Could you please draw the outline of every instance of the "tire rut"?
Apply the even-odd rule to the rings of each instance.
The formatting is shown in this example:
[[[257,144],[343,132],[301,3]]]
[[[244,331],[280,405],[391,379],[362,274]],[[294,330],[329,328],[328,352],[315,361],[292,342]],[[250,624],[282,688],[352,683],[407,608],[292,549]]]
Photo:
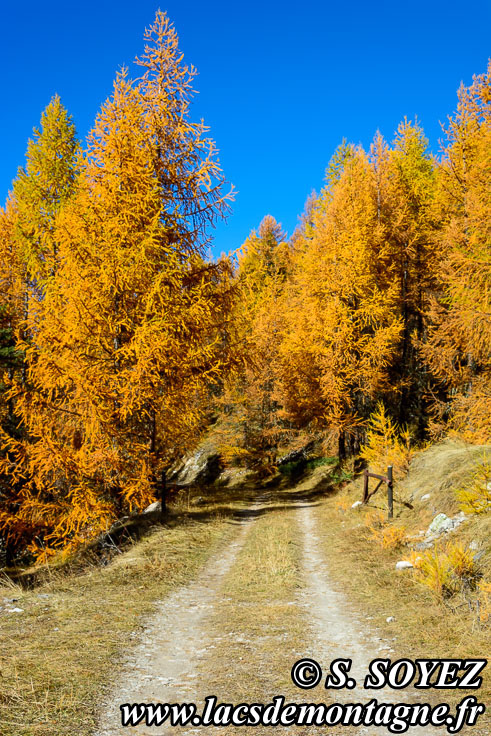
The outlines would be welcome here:
[[[216,554],[208,561],[195,581],[177,590],[163,601],[158,603],[158,610],[147,623],[137,645],[133,647],[127,656],[118,679],[103,704],[98,727],[93,736],[121,736],[128,733],[128,728],[122,726],[119,705],[125,703],[161,703],[196,702],[197,694],[196,671],[199,661],[213,645],[207,634],[206,620],[212,613],[219,602],[220,587],[245,542],[255,517],[251,516],[237,522],[240,527],[239,533],[225,549]],[[156,728],[140,725],[130,728],[132,734],[156,734]],[[166,731],[159,728],[159,736],[165,733],[174,733],[180,729],[170,728]],[[249,510],[256,511],[257,505]]]

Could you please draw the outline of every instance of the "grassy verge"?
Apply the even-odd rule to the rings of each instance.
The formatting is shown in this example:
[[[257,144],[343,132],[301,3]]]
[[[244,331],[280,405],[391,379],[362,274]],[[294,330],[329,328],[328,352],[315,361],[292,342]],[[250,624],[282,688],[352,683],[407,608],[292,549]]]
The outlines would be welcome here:
[[[343,492],[341,502],[335,497],[324,500],[315,510],[319,534],[332,577],[355,604],[369,627],[375,626],[385,638],[393,639],[393,660],[403,657],[412,658],[483,658],[489,654],[491,641],[489,628],[479,621],[475,611],[460,603],[452,608],[450,603],[439,598],[421,583],[416,570],[397,571],[394,566],[398,560],[408,559],[408,549],[404,546],[394,549],[385,549],[372,539],[366,524],[366,514],[370,514],[370,510],[351,510],[351,503],[360,497],[359,488]],[[440,699],[454,704],[467,695],[477,695],[481,702],[488,703],[491,692],[491,672],[485,670],[483,686],[478,692],[470,690],[454,690],[434,691],[446,697]],[[416,510],[404,512],[407,524],[417,526],[421,521]],[[469,522],[464,535],[481,534],[483,523],[481,519],[478,530]],[[486,717],[480,719],[480,728],[485,727]],[[396,527],[402,524],[400,519],[395,522]],[[488,733],[477,728],[476,733]],[[390,616],[396,620],[386,622]]]
[[[96,716],[96,705],[104,685],[110,681],[118,658],[139,630],[142,617],[152,612],[155,601],[162,598],[170,589],[191,579],[206,559],[232,531],[231,526],[221,518],[201,523],[190,520],[172,528],[155,527],[154,532],[119,555],[107,567],[93,566],[82,572],[46,571],[44,584],[28,592],[15,585],[0,586],[0,671],[0,731],[3,736],[86,736],[92,732]],[[8,612],[19,607],[21,612]]]

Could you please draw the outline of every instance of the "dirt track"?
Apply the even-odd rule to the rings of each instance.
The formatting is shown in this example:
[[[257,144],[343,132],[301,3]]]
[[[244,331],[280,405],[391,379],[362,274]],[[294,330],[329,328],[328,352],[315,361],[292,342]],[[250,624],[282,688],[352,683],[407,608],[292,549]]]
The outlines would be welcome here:
[[[95,736],[121,736],[128,733],[168,735],[176,733],[195,734],[291,733],[360,735],[388,733],[385,728],[361,727],[220,727],[189,726],[182,727],[137,725],[129,728],[121,727],[119,705],[123,703],[196,703],[200,710],[206,696],[218,691],[219,702],[270,702],[273,693],[285,695],[286,702],[367,702],[374,697],[380,702],[422,702],[421,693],[394,691],[387,689],[368,692],[362,688],[370,659],[392,657],[392,643],[376,636],[363,612],[356,612],[342,591],[335,589],[329,578],[329,561],[321,554],[313,509],[307,502],[294,504],[274,514],[264,501],[235,523],[237,528],[233,541],[209,561],[196,581],[176,591],[159,605],[157,613],[149,620],[139,643],[131,650],[101,711],[100,724]],[[253,624],[260,618],[259,600],[253,588],[261,585],[260,574],[247,574],[240,556],[248,553],[249,564],[254,564],[253,554],[260,554],[262,543],[275,536],[280,522],[283,526],[275,548],[280,559],[294,545],[297,550],[297,582],[271,593],[278,612],[270,619],[274,627]],[[351,674],[357,682],[356,688],[326,692],[322,684],[314,690],[301,690],[293,686],[285,670],[303,656],[315,657],[324,668],[337,657],[353,659]],[[262,660],[270,661],[269,680],[276,679],[270,668],[283,669],[282,677],[264,687],[260,682]],[[410,728],[415,736],[436,734],[436,728]],[[235,596],[233,590],[239,590],[242,577],[246,589],[243,596]],[[483,734],[477,729],[466,729],[475,736]]]

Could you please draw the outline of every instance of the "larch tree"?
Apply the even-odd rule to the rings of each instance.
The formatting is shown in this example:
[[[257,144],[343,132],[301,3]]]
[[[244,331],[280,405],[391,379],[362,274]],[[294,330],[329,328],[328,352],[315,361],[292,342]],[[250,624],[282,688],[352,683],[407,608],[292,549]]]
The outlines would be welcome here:
[[[22,447],[29,442],[27,428],[20,411],[19,397],[28,390],[29,363],[36,360],[36,334],[40,328],[46,291],[55,276],[59,261],[59,248],[55,232],[56,218],[64,204],[73,193],[76,183],[77,144],[73,122],[58,97],[54,97],[41,116],[40,129],[34,129],[34,139],[28,142],[25,167],[20,169],[1,219],[1,241],[0,268],[1,294],[0,298],[2,385],[3,408],[7,413],[0,430],[0,468],[3,490],[3,502],[0,511],[0,530],[10,562],[12,550],[38,531],[37,523],[26,522],[20,513],[22,493],[29,476]],[[29,358],[26,350],[30,346]]]
[[[397,312],[403,326],[397,352],[392,363],[391,378],[392,395],[388,397],[395,419],[402,424],[408,423],[421,440],[426,430],[427,399],[430,377],[418,346],[427,340],[427,324],[426,313],[430,300],[437,290],[437,272],[441,257],[441,248],[438,237],[439,218],[435,203],[436,189],[435,165],[428,151],[428,142],[420,126],[404,120],[399,126],[393,148],[389,151],[377,135],[371,150],[371,160],[375,170],[377,185],[377,215],[381,247],[379,256],[380,276],[387,284],[392,283],[397,292]]]
[[[25,382],[26,367],[24,352],[19,349],[18,336],[25,317],[25,310],[28,282],[25,265],[19,255],[14,232],[17,213],[13,202],[9,198],[4,209],[0,210],[0,546],[5,552],[7,565],[12,564],[15,547],[28,539],[28,529],[16,519],[18,486],[13,485],[10,471],[12,458],[9,457],[8,446],[10,442],[20,440],[23,435],[23,429],[15,412],[15,403],[9,392],[13,381]]]
[[[243,459],[248,466],[262,472],[268,472],[274,465],[277,450],[284,436],[285,428],[281,418],[281,405],[278,398],[275,372],[282,316],[281,311],[281,294],[289,269],[290,250],[281,227],[270,214],[263,218],[258,230],[251,233],[239,251],[237,272],[238,300],[233,315],[236,324],[241,353],[244,359],[236,368],[226,385],[221,403],[224,410],[221,425],[222,449],[226,458]]]
[[[55,232],[60,251],[57,273],[45,296],[44,318],[31,351],[37,356],[30,366],[30,391],[18,395],[20,411],[32,441],[18,450],[31,480],[25,485],[19,514],[28,521],[45,523],[42,539],[45,546],[73,545],[105,528],[119,512],[141,508],[154,499],[160,473],[195,439],[207,411],[210,387],[221,377],[228,360],[225,336],[232,293],[228,262],[206,263],[207,228],[226,212],[228,198],[214,145],[203,123],[193,123],[188,115],[195,69],[183,65],[177,36],[166,15],[158,11],[154,25],[146,32],[145,54],[136,61],[143,69],[143,76],[132,83],[124,71],[117,76],[112,97],[104,104],[89,138],[81,166],[78,194],[66,203],[56,219]]]
[[[298,248],[291,281],[285,295],[285,310],[288,326],[281,344],[282,382],[286,409],[299,426],[326,427],[337,433],[340,457],[357,449],[359,442],[359,428],[379,393],[387,387],[388,369],[400,332],[401,324],[395,310],[396,290],[394,286],[379,283],[379,230],[377,226],[377,206],[373,170],[364,151],[344,145],[337,153],[328,172],[328,183],[314,207],[311,226],[306,229],[306,241],[303,247]]]
[[[34,288],[42,295],[45,289],[47,280],[55,274],[59,263],[59,247],[55,233],[55,220],[63,205],[73,193],[77,177],[76,164],[78,143],[72,118],[62,104],[59,97],[55,95],[41,116],[40,129],[34,129],[34,139],[29,141],[26,156],[26,164],[24,168],[20,168],[13,186],[13,195],[16,205],[16,234],[19,250]]]
[[[441,295],[428,312],[433,324],[430,339],[422,351],[430,368],[447,389],[447,397],[437,405],[437,417],[450,422],[450,428],[470,441],[487,442],[491,440],[491,153],[491,62],[486,73],[474,77],[473,83],[468,88],[462,85],[459,91],[457,112],[449,121],[446,131],[447,141],[439,171],[439,200],[444,221],[441,238],[443,252],[439,276]]]

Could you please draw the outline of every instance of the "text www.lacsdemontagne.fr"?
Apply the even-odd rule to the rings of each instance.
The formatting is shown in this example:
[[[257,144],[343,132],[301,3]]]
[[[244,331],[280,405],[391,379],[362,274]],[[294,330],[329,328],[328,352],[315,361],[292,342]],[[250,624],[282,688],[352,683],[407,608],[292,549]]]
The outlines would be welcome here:
[[[171,726],[255,726],[260,725],[282,727],[295,725],[338,726],[383,726],[391,733],[406,733],[411,727],[424,726],[445,726],[448,734],[458,733],[465,725],[473,726],[486,707],[473,696],[466,697],[457,705],[454,714],[447,703],[432,705],[425,703],[412,704],[404,703],[379,703],[375,698],[366,703],[300,704],[292,702],[286,704],[284,696],[276,696],[269,704],[243,703],[235,705],[227,703],[218,703],[216,696],[208,696],[200,713],[195,703],[168,704],[138,703],[120,705],[122,726],[135,726],[139,724],[158,727],[165,723]]]

